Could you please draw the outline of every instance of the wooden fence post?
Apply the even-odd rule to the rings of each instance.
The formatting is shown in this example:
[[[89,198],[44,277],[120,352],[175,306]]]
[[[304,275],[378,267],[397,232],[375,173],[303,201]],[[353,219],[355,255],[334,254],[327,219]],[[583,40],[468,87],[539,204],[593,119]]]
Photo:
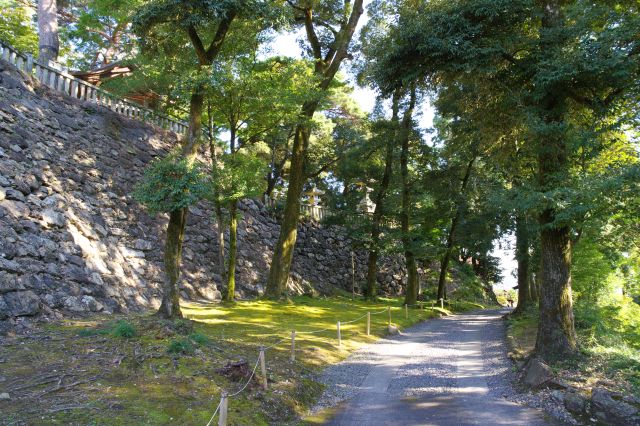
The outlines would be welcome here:
[[[337,324],[337,330],[338,346],[340,349],[341,345],[341,336],[340,321],[338,321]]]
[[[352,300],[355,300],[355,254],[352,250],[351,252],[352,268]]]
[[[225,426],[227,425],[228,409],[228,400],[227,393],[223,391],[221,395],[220,410],[218,426]]]
[[[388,312],[388,324],[390,327],[391,323],[391,314],[390,307],[389,305],[387,310]]]
[[[371,318],[369,310],[367,313],[367,317],[366,332],[367,336],[371,335],[370,334],[370,322]]]
[[[442,298],[438,299],[440,300],[440,306],[442,310],[444,307],[444,299]]]
[[[291,335],[291,352],[290,359],[292,362],[295,361],[295,338],[296,334],[295,330],[292,330]]]
[[[408,306],[409,305],[405,304],[405,318],[407,321],[408,317]]]
[[[263,389],[266,390],[268,386],[267,379],[266,363],[265,358],[265,350],[263,346],[262,348],[261,346],[259,355],[262,377],[262,381]]]

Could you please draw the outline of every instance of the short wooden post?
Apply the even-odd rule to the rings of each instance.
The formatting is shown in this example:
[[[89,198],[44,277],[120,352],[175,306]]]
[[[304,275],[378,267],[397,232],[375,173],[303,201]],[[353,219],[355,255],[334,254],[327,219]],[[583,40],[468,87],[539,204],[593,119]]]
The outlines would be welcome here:
[[[262,348],[261,346],[259,355],[262,377],[262,385],[264,390],[267,390],[268,385],[267,380],[266,362],[265,359],[265,350],[263,346]]]
[[[444,307],[444,299],[442,298],[438,299],[440,300],[440,306],[442,310]]]
[[[370,334],[370,326],[371,316],[370,312],[367,312],[367,316],[366,333],[368,337]]]
[[[423,310],[424,310],[424,302],[421,301],[420,304],[420,309]]]
[[[391,323],[391,314],[390,307],[389,305],[387,310],[388,312],[388,324],[390,327]]]
[[[405,318],[407,321],[408,317],[408,306],[409,305],[405,304]]]
[[[355,254],[352,250],[351,252],[352,268],[352,300],[355,300]]]
[[[218,425],[221,426],[226,426],[227,424],[228,410],[228,399],[227,394],[226,392],[222,392],[221,397],[220,407],[220,411]]]
[[[295,330],[292,330],[291,335],[291,352],[290,359],[292,362],[295,361],[295,338],[296,334]]]
[[[338,347],[341,347],[341,334],[340,321],[338,321],[337,324],[337,333],[338,343]]]

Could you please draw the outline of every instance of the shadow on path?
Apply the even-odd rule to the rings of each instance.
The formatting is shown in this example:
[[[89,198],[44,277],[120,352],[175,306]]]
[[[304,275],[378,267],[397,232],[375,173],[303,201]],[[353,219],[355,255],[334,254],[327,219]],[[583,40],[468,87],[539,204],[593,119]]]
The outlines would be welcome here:
[[[519,405],[496,396],[491,389],[505,370],[496,368],[495,360],[488,361],[483,353],[483,343],[495,344],[503,339],[496,337],[496,330],[502,330],[500,317],[505,311],[489,310],[442,318],[419,324],[409,329],[400,337],[383,340],[366,348],[367,356],[357,360],[362,366],[346,361],[348,370],[362,372],[356,383],[351,377],[352,396],[328,424],[333,425],[549,425],[541,411]],[[336,381],[333,386],[348,386]]]

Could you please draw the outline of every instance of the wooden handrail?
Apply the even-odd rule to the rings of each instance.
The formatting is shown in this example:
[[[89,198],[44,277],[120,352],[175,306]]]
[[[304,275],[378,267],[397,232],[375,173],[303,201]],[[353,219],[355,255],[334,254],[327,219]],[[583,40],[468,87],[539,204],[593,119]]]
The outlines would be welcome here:
[[[179,134],[186,134],[188,129],[188,122],[178,119],[127,100],[73,76],[48,64],[44,64],[34,59],[32,55],[22,53],[0,39],[0,58],[11,64],[27,74],[35,77],[38,81],[54,90],[65,94],[74,98],[104,106],[127,117],[151,123]]]

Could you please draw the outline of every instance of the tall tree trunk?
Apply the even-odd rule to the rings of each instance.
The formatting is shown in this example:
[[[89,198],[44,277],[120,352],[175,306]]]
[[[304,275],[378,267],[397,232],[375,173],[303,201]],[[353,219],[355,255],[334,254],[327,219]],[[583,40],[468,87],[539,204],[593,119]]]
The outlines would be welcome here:
[[[518,314],[527,310],[531,304],[529,282],[530,277],[529,268],[529,239],[527,221],[526,215],[519,213],[516,216],[516,249],[517,271],[518,299],[517,305],[512,314]]]
[[[214,199],[214,205],[216,221],[218,244],[217,251],[217,270],[221,277],[222,282],[226,282],[226,276],[225,257],[224,250],[225,246],[224,235],[224,219],[221,205],[218,199]],[[212,164],[212,168],[214,169],[218,167],[218,160],[215,145],[212,137],[210,141],[210,153]],[[210,133],[213,134],[213,126],[210,124],[209,129]],[[211,116],[211,112],[209,107],[209,116]]]
[[[414,84],[410,91],[410,99],[409,104],[404,113],[399,133],[401,140],[401,152],[400,161],[402,193],[401,222],[402,240],[405,256],[405,261],[407,272],[407,279],[404,303],[408,305],[417,303],[418,294],[418,283],[417,268],[414,254],[411,245],[410,222],[411,198],[411,192],[408,169],[409,145],[412,127],[412,117],[416,99],[416,89]]]
[[[237,201],[233,201],[230,207],[230,214],[229,237],[230,242],[229,247],[229,257],[227,277],[227,291],[225,297],[225,301],[232,302],[235,298],[235,273],[236,265],[237,243]]]
[[[38,34],[39,36],[39,60],[45,64],[49,61],[56,61],[59,54],[59,42],[57,16],[57,4],[56,0],[38,0],[37,7]]]
[[[167,318],[182,317],[179,301],[179,281],[181,257],[188,209],[182,208],[171,212],[167,229],[167,233],[164,258],[164,264],[166,277],[161,306],[158,312],[160,316]],[[204,98],[201,93],[197,92],[192,94],[190,102],[190,113],[189,128],[187,138],[183,141],[181,152],[184,157],[191,160],[195,159],[202,129],[202,115]]]
[[[293,257],[293,252],[297,236],[297,227],[300,211],[300,199],[305,181],[304,166],[306,160],[310,134],[310,128],[307,122],[313,115],[318,104],[317,102],[306,103],[303,109],[303,116],[306,120],[296,128],[292,150],[289,177],[289,183],[279,237],[275,247],[270,268],[266,290],[266,295],[273,298],[281,298],[286,292],[288,279]]]
[[[556,224],[556,213],[552,206],[542,211],[539,216],[540,232],[541,265],[538,332],[535,349],[535,354],[548,361],[552,361],[573,354],[577,348],[573,314],[571,288],[571,234],[569,226]],[[551,191],[562,187],[566,184],[569,167],[567,148],[564,131],[565,101],[555,87],[549,87],[546,94],[538,104],[542,129],[538,137],[538,181],[541,191]],[[543,55],[552,55],[557,52],[554,44],[556,31],[564,25],[558,0],[550,0],[543,3],[542,31],[541,36],[541,51]]]
[[[279,237],[274,250],[265,293],[270,297],[278,298],[284,295],[286,288],[292,261],[293,252],[297,236],[297,224],[300,213],[300,199],[306,178],[304,169],[307,158],[307,154],[311,130],[309,121],[318,107],[320,99],[304,102],[301,112],[301,122],[296,127],[290,162],[289,183]],[[348,49],[360,17],[363,12],[363,0],[357,0],[344,4],[344,14],[349,17],[344,21],[324,58],[320,40],[316,34],[312,2],[302,8],[295,6],[296,10],[302,12],[301,18],[304,22],[305,31],[315,60],[314,72],[321,80],[317,87],[321,92],[326,92],[331,84],[343,60],[349,57]]]
[[[217,255],[218,270],[221,277],[222,282],[226,282],[227,274],[225,264],[225,254],[224,223],[224,219],[222,209],[219,201],[215,201],[214,206],[216,214],[218,246]]]
[[[385,167],[378,192],[375,198],[375,208],[372,216],[371,233],[371,247],[369,248],[367,274],[367,295],[371,300],[375,300],[377,296],[377,263],[379,255],[379,243],[381,231],[380,227],[384,209],[383,205],[390,182],[393,169],[393,161],[394,147],[397,140],[397,127],[399,103],[401,92],[400,90],[396,90],[393,95],[392,102],[392,123],[394,131],[388,136],[385,154]]]
[[[159,315],[165,318],[177,318],[182,317],[179,300],[179,286],[180,264],[186,219],[186,209],[179,209],[171,212],[167,229],[167,233],[164,256],[165,278],[163,288],[163,295],[161,305],[158,312]]]
[[[447,234],[446,248],[441,261],[441,265],[438,283],[437,299],[444,299],[447,297],[446,292],[446,278],[448,266],[452,254],[456,229],[462,214],[462,206],[460,201],[457,203],[455,215],[452,219],[448,235]],[[464,196],[465,191],[468,184],[472,168],[476,158],[475,154],[467,165],[464,176],[462,180],[460,192],[460,197]]]

